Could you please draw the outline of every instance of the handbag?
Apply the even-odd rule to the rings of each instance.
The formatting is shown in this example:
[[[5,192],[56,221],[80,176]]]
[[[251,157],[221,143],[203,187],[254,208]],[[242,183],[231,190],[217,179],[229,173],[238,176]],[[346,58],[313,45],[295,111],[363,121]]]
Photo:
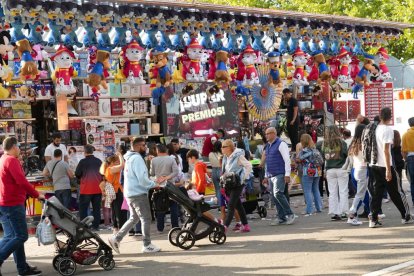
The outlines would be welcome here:
[[[45,217],[45,210],[47,205],[47,201],[45,201],[44,206],[42,212],[41,220],[36,229],[36,236],[38,240],[38,244],[40,247],[40,244],[45,245],[49,245],[54,243],[56,238],[56,232],[48,216]]]
[[[228,172],[230,173],[224,173],[220,178],[220,185],[227,190],[229,190],[237,188],[241,186],[242,186],[241,180],[239,175],[233,172]]]
[[[47,182],[53,183],[53,173],[56,167],[56,165],[62,160],[58,160],[53,167],[49,177],[48,176]]]

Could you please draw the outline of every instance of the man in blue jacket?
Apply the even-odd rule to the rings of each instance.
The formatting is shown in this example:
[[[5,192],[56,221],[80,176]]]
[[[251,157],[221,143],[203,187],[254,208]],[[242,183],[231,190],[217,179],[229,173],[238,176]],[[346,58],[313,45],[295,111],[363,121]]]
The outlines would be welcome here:
[[[131,215],[129,220],[125,223],[118,233],[109,238],[109,243],[116,253],[120,254],[119,247],[121,241],[136,224],[139,220],[141,221],[143,238],[143,244],[142,253],[148,253],[157,252],[161,249],[151,243],[150,234],[151,215],[150,206],[148,199],[148,190],[159,185],[159,182],[150,181],[147,167],[141,154],[146,151],[146,144],[144,138],[135,138],[132,142],[131,150],[124,155],[125,161],[126,159],[124,170],[124,195],[128,204]]]

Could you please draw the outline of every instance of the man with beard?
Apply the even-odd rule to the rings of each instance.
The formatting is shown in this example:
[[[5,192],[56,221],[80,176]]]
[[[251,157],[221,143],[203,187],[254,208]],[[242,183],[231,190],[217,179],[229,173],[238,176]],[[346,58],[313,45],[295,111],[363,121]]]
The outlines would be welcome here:
[[[56,149],[60,149],[62,152],[62,156],[64,157],[64,161],[67,162],[69,157],[68,154],[66,147],[64,144],[61,144],[62,137],[60,133],[58,132],[57,132],[52,135],[52,143],[47,146],[44,154],[46,163],[51,160],[53,156]]]

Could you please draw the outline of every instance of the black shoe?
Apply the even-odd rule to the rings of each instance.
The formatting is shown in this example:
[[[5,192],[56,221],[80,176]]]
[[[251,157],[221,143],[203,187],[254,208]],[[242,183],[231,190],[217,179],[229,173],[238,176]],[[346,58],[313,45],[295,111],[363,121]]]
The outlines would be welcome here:
[[[18,275],[21,276],[33,276],[40,275],[43,273],[39,270],[35,269],[29,269],[24,273]]]
[[[331,217],[331,221],[341,221],[342,219],[339,215],[335,215]]]
[[[36,270],[39,268],[36,266],[32,265],[28,263],[26,263],[29,269],[32,270]]]
[[[363,213],[359,214],[358,213],[358,218],[368,218],[369,215],[370,214],[364,211]]]
[[[135,231],[129,231],[129,234],[127,235],[131,236],[135,236]]]

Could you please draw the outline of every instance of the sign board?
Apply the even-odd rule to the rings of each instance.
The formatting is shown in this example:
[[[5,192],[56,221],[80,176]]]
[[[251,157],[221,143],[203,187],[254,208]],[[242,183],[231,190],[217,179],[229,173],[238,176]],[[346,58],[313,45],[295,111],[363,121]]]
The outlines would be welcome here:
[[[342,100],[334,101],[333,103],[335,120],[338,121],[342,122],[347,121],[345,122],[355,121],[359,113],[360,115],[361,113],[361,104],[360,100],[356,99],[355,100],[341,101]]]
[[[233,99],[230,90],[221,90],[217,93],[210,96],[207,92],[212,83],[201,82],[192,84],[194,89],[187,96],[181,97],[182,91],[186,84],[178,84],[174,85],[174,93],[166,102],[167,122],[166,129],[166,136],[172,136],[181,138],[192,139],[199,137],[204,137],[213,133],[220,128],[226,130],[226,135],[231,136],[237,135],[239,132],[238,107],[236,99]]]
[[[384,83],[370,83],[369,87],[365,87],[365,91],[364,95],[365,101],[365,116],[371,121],[373,121],[375,116],[380,115],[381,108],[387,107],[391,108],[392,114],[394,114],[393,88],[393,83],[389,82]],[[392,120],[392,124],[394,124],[394,117]]]

